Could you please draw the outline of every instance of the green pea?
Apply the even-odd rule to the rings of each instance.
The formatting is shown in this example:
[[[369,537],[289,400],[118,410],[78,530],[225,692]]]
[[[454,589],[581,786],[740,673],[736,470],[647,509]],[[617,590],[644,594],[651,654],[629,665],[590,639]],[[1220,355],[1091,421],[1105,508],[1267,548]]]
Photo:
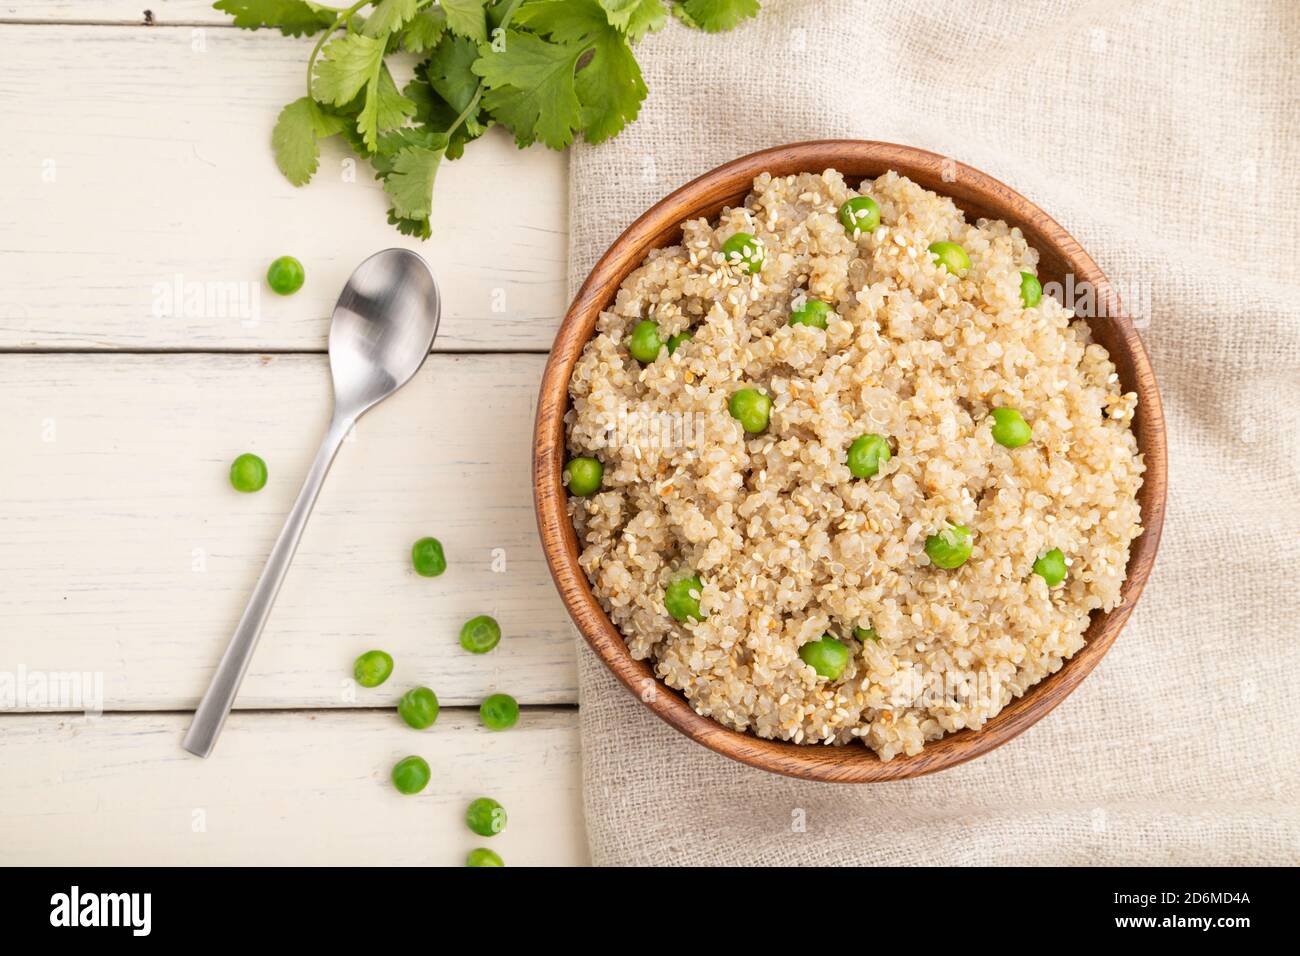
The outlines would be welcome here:
[[[442,545],[438,539],[431,537],[425,537],[416,541],[412,546],[411,555],[412,564],[417,574],[427,577],[435,577],[441,575],[446,569],[446,561]]]
[[[393,658],[387,653],[381,650],[371,650],[357,657],[354,663],[354,678],[359,685],[368,688],[374,688],[384,683],[392,673],[394,665]]]
[[[970,530],[965,526],[949,524],[939,532],[926,538],[925,551],[934,566],[949,570],[959,568],[972,554],[973,543]]]
[[[273,261],[267,270],[267,281],[272,290],[280,295],[289,295],[299,290],[305,282],[305,272],[303,266],[297,259],[291,256],[281,256]]]
[[[471,653],[480,654],[489,652],[498,644],[501,637],[500,625],[491,616],[481,615],[470,619],[462,626],[459,637],[460,643],[463,648]]]
[[[768,426],[772,403],[770,398],[755,389],[743,388],[734,392],[729,401],[728,407],[730,414],[740,422],[745,432],[754,434],[763,432]]]
[[[1032,308],[1040,303],[1042,296],[1042,286],[1038,278],[1030,272],[1021,271],[1020,295],[1023,305],[1027,308]]]
[[[502,730],[510,728],[518,722],[520,712],[518,702],[510,695],[498,693],[491,695],[483,700],[480,706],[480,717],[484,726],[490,730]]]
[[[600,489],[603,476],[603,465],[596,459],[592,457],[578,457],[569,461],[565,468],[564,473],[567,479],[566,483],[569,493],[576,496],[587,496]]]
[[[412,755],[400,760],[393,768],[391,774],[392,781],[396,789],[403,794],[410,795],[418,793],[426,787],[431,777],[431,772],[428,763],[421,757]]]
[[[1033,572],[1044,579],[1049,588],[1058,585],[1066,578],[1067,568],[1064,555],[1059,548],[1054,548],[1044,554],[1033,563]]]
[[[853,476],[859,478],[870,478],[879,472],[880,465],[889,460],[891,456],[887,439],[883,436],[872,432],[861,436],[854,440],[848,451],[848,467]]]
[[[878,642],[880,638],[874,627],[865,627],[855,626],[853,629],[853,636],[858,640],[864,644],[869,641],[874,642]]]
[[[931,244],[928,249],[932,256],[945,270],[954,275],[963,276],[971,266],[971,260],[963,247],[956,243],[948,241],[938,241]]]
[[[839,209],[839,218],[848,233],[852,236],[873,233],[880,223],[880,207],[871,197],[859,196],[846,201]]]
[[[466,867],[504,867],[505,865],[501,857],[490,849],[478,848],[471,851],[467,856]]]
[[[742,267],[750,274],[758,273],[762,268],[765,258],[765,252],[762,242],[748,232],[737,232],[728,238],[721,246],[721,250],[727,262]]]
[[[1025,445],[1032,439],[1032,430],[1019,411],[1010,408],[1000,407],[992,409],[993,424],[991,430],[993,438],[1002,446],[1012,449]]]
[[[699,597],[702,592],[703,585],[698,575],[678,578],[668,584],[665,590],[665,608],[674,619],[683,623],[689,620],[698,621],[704,620],[707,616],[701,611]]]
[[[496,835],[505,827],[507,820],[506,812],[499,802],[490,798],[483,797],[475,800],[469,805],[466,815],[466,822],[469,829],[478,835],[488,837]]]
[[[688,331],[684,331],[676,334],[670,337],[667,343],[667,348],[670,355],[674,355],[679,346],[693,339],[692,333]]]
[[[404,722],[414,729],[423,730],[433,725],[439,715],[439,704],[435,693],[427,687],[416,687],[405,693],[398,701],[398,712]]]
[[[655,360],[664,344],[660,338],[657,324],[647,320],[638,323],[634,328],[628,340],[628,348],[633,357],[643,364],[649,364]]]
[[[807,664],[813,667],[818,675],[829,680],[835,680],[842,674],[849,660],[849,647],[828,634],[818,640],[807,643],[799,648],[799,656]]]
[[[804,325],[826,330],[828,324],[828,317],[835,314],[833,308],[827,303],[817,298],[808,298],[800,308],[792,310],[789,320],[790,325]]]
[[[230,467],[229,477],[232,485],[236,490],[246,493],[256,492],[265,486],[268,476],[268,471],[265,462],[258,456],[250,453],[246,453],[238,456],[232,463]]]

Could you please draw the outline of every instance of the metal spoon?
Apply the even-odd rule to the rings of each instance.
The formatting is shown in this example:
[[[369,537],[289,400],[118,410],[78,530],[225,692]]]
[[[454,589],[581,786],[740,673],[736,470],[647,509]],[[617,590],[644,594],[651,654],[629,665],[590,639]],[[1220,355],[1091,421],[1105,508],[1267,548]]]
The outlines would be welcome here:
[[[334,409],[331,422],[300,492],[205,695],[200,702],[182,745],[186,751],[201,757],[209,756],[225,721],[331,463],[351,427],[362,414],[410,380],[424,363],[436,334],[440,316],[440,297],[434,275],[419,254],[403,249],[387,249],[366,259],[352,274],[334,309],[329,337],[329,354],[334,393]]]

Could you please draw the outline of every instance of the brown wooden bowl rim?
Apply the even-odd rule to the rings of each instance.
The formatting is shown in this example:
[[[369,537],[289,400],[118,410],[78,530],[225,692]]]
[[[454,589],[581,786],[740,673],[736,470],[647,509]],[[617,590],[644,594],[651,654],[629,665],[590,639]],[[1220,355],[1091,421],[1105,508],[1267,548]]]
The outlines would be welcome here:
[[[535,429],[533,476],[538,528],[549,569],[566,608],[583,637],[613,674],[652,711],[679,731],[712,750],[751,766],[807,780],[862,783],[908,778],[956,766],[1005,744],[1044,716],[1080,684],[1110,648],[1143,590],[1158,548],[1164,515],[1167,466],[1162,403],[1147,353],[1108,278],[1077,241],[1033,203],[993,177],[949,158],[908,146],[875,141],[821,140],[774,147],[732,160],[695,179],[652,206],[625,230],[596,263],[560,324],[541,383]],[[919,754],[883,761],[867,747],[794,744],[735,731],[695,712],[684,697],[658,680],[647,662],[633,660],[622,637],[598,603],[577,560],[578,548],[561,481],[566,446],[563,421],[572,371],[598,317],[628,273],[687,218],[718,213],[693,211],[701,197],[743,186],[742,197],[758,173],[820,172],[831,167],[856,180],[863,166],[933,179],[939,171],[977,193],[1011,225],[1037,224],[1075,276],[1091,282],[1110,310],[1102,321],[1113,322],[1132,362],[1133,381],[1122,383],[1139,394],[1139,414],[1133,426],[1147,468],[1140,496],[1144,533],[1134,541],[1118,607],[1092,617],[1085,646],[1050,675],[1014,700],[978,731],[962,730],[927,743]]]

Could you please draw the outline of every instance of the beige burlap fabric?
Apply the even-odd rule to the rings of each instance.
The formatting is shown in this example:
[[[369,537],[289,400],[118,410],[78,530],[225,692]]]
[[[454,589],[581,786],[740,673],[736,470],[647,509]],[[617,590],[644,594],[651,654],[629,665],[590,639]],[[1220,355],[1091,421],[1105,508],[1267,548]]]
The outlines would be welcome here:
[[[1108,657],[1071,698],[1025,735],[974,763],[915,781],[863,787],[808,784],[755,772],[706,751],[657,721],[581,647],[581,714],[586,810],[593,860],[601,864],[780,864],[901,863],[1152,864],[1300,862],[1300,614],[1296,596],[1300,557],[1300,7],[1294,0],[1105,0],[1037,3],[870,0],[767,0],[760,18],[721,38],[671,25],[639,47],[651,93],[636,124],[611,143],[574,150],[571,171],[571,276],[574,288],[603,249],[634,216],[670,190],[725,160],[762,147],[812,138],[861,137],[916,145],[961,159],[1011,184],[1063,222],[1125,290],[1132,310],[1149,312],[1143,331],[1166,401],[1170,457],[1169,508],[1161,554],[1143,600]]]

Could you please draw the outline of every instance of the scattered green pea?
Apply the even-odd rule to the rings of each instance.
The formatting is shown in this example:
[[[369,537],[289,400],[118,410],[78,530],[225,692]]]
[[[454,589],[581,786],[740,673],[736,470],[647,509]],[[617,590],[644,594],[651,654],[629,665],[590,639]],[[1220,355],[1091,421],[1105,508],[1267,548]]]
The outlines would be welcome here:
[[[665,590],[665,608],[674,619],[683,623],[689,620],[698,621],[704,620],[706,615],[701,611],[699,597],[702,593],[702,582],[698,575],[679,578],[669,583]]]
[[[973,543],[970,530],[965,526],[949,524],[939,532],[926,538],[924,549],[931,562],[937,567],[949,570],[957,568],[964,564],[972,553]]]
[[[683,331],[670,337],[667,343],[667,347],[669,355],[673,355],[678,348],[683,344],[692,340],[693,336],[691,332],[687,331]]]
[[[299,290],[305,282],[305,271],[300,261],[291,256],[281,256],[273,261],[270,265],[267,272],[267,282],[271,289],[279,295],[289,295]]]
[[[1043,290],[1039,280],[1033,273],[1021,271],[1020,295],[1023,305],[1027,308],[1032,308],[1040,303]]]
[[[991,430],[993,438],[1002,446],[1012,449],[1025,445],[1032,439],[1032,430],[1019,411],[1010,408],[1000,407],[992,409],[993,424]]]
[[[874,199],[866,196],[859,196],[846,201],[839,209],[839,219],[850,236],[873,233],[880,223],[880,208]]]
[[[504,867],[505,865],[501,857],[490,849],[482,848],[476,848],[467,855],[466,866],[471,867]]]
[[[507,822],[506,812],[499,802],[490,798],[483,797],[475,800],[469,805],[466,815],[466,822],[469,829],[478,835],[488,837],[498,834],[505,826]]]
[[[664,344],[659,335],[658,325],[652,321],[645,320],[638,323],[634,328],[628,340],[628,348],[633,357],[643,364],[648,364],[654,362]]]
[[[398,712],[405,723],[417,730],[428,729],[436,720],[439,713],[439,703],[434,692],[426,687],[416,687],[405,693],[398,701]]]
[[[384,683],[392,673],[394,665],[393,658],[387,653],[381,650],[372,650],[359,655],[354,662],[354,678],[361,687],[374,688]]]
[[[765,258],[765,252],[762,242],[748,232],[737,232],[728,238],[720,248],[727,262],[741,266],[750,274],[758,273],[762,268]]]
[[[768,396],[752,388],[742,388],[733,393],[728,404],[729,413],[740,422],[745,432],[754,434],[763,432],[768,427],[772,401]]]
[[[236,490],[246,493],[256,492],[265,486],[268,476],[268,471],[265,463],[258,455],[246,453],[238,456],[231,464],[229,475],[231,484]]]
[[[971,266],[971,260],[963,247],[956,243],[948,241],[938,241],[931,244],[928,249],[935,261],[951,274],[962,277]]]
[[[603,476],[603,464],[593,457],[578,457],[569,461],[565,468],[566,483],[569,493],[575,496],[587,496],[600,489]]]
[[[789,325],[804,325],[824,329],[828,327],[828,317],[834,314],[834,310],[828,303],[816,298],[806,298],[803,305],[799,308],[792,310],[789,319]]]
[[[869,432],[855,439],[850,446],[848,453],[848,466],[852,475],[857,478],[869,478],[878,473],[881,464],[888,461],[891,456],[887,440],[884,436]]]
[[[500,627],[496,620],[486,615],[481,615],[470,619],[462,626],[459,637],[460,643],[463,648],[471,653],[480,654],[489,652],[498,644],[501,637]]]
[[[880,640],[879,635],[873,627],[867,627],[855,626],[853,629],[853,636],[858,640],[864,644],[869,641],[876,642]]]
[[[1049,588],[1058,585],[1066,578],[1067,568],[1063,552],[1058,548],[1053,548],[1037,559],[1033,565],[1033,572],[1042,577]]]
[[[447,566],[444,552],[440,541],[433,537],[424,537],[414,543],[411,550],[411,558],[413,567],[418,575],[428,577],[436,577],[445,572]]]
[[[391,774],[392,781],[396,789],[402,794],[411,795],[418,793],[426,787],[431,777],[431,772],[428,763],[421,757],[412,755],[400,760],[393,768]]]
[[[518,721],[520,712],[518,702],[508,694],[499,693],[491,695],[483,700],[480,706],[480,717],[483,724],[488,730],[503,730],[514,726]]]
[[[806,643],[799,648],[799,656],[807,664],[813,667],[818,675],[829,680],[836,680],[843,672],[849,659],[849,648],[840,641],[828,634],[820,639]]]

